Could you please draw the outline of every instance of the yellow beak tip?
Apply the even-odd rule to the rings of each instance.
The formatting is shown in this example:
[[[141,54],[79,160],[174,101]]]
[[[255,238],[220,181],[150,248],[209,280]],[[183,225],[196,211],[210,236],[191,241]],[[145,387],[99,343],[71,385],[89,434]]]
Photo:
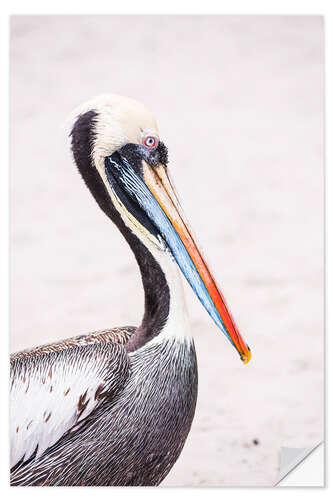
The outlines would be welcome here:
[[[250,349],[246,354],[242,354],[241,357],[241,359],[244,364],[248,364],[250,362],[252,355]]]

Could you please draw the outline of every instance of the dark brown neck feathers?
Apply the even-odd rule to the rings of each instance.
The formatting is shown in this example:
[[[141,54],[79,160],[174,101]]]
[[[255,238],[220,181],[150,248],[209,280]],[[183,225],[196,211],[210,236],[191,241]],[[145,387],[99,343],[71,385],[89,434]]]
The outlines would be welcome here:
[[[94,111],[89,111],[79,116],[76,121],[71,132],[71,143],[74,159],[84,181],[100,207],[109,218],[114,222],[129,244],[134,254],[140,269],[144,291],[145,303],[144,315],[141,324],[136,330],[127,345],[128,351],[132,352],[139,348],[160,333],[168,317],[170,302],[170,291],[164,273],[154,257],[136,236],[124,223],[114,206],[103,182],[96,168],[91,161],[92,144],[95,139],[94,127],[98,114]]]

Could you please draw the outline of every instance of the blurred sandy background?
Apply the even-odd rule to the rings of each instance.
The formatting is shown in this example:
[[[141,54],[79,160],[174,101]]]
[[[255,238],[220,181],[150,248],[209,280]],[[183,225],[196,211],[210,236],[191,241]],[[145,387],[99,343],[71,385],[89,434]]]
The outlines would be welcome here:
[[[97,206],[72,163],[62,123],[74,107],[98,93],[115,92],[143,101],[158,118],[161,136],[169,148],[170,167],[185,210],[243,334],[253,352],[253,361],[245,367],[186,285],[187,296],[199,363],[199,399],[192,429],[182,455],[163,484],[191,486],[270,486],[277,478],[280,447],[311,447],[323,438],[323,22],[321,17],[134,17],[44,17],[12,17],[11,32],[11,346],[13,350],[113,326],[140,323],[143,307],[143,296],[137,265],[124,240]]]

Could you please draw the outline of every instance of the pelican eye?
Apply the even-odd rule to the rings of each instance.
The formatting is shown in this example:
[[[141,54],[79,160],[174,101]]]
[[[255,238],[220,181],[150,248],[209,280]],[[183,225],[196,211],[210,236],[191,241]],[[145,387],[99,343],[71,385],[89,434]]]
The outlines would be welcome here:
[[[146,148],[150,150],[151,150],[157,147],[158,143],[158,139],[156,137],[152,136],[146,136],[144,139],[143,143]]]

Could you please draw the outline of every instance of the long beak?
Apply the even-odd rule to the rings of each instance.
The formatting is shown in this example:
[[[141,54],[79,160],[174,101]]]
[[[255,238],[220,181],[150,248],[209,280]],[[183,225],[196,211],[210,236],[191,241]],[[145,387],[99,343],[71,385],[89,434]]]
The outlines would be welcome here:
[[[197,246],[185,220],[176,194],[169,177],[166,167],[162,164],[152,167],[142,160],[142,176],[138,174],[131,164],[122,156],[118,152],[117,156],[108,157],[105,168],[107,177],[114,191],[119,194],[119,188],[137,204],[157,230],[165,242],[193,290],[209,314],[231,343],[237,350],[244,364],[248,363],[251,358],[251,351],[242,338],[232,316],[227,307],[226,302]],[[125,205],[125,201],[119,200]]]

